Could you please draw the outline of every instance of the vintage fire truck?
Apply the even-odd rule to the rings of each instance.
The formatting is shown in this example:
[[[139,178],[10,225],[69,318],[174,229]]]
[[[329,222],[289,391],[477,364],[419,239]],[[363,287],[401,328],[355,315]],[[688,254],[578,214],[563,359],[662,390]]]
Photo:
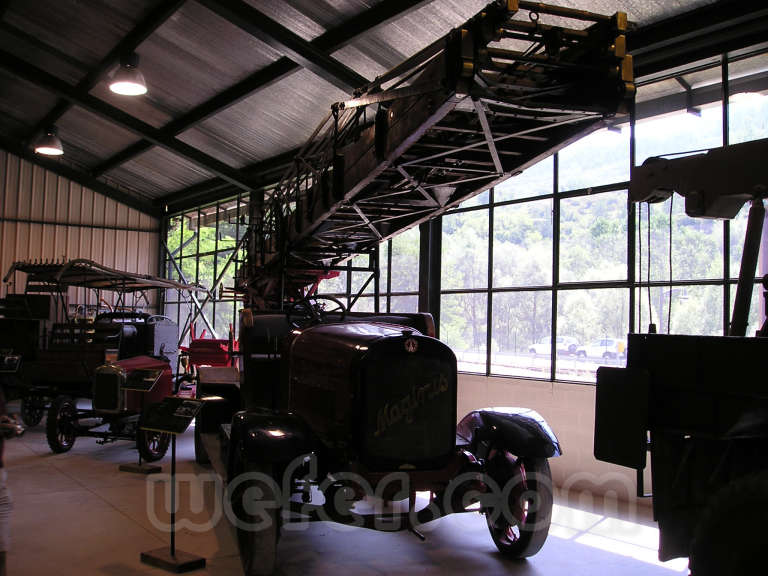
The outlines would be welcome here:
[[[69,451],[78,436],[95,437],[101,443],[119,440],[135,441],[143,460],[152,461],[163,457],[168,446],[169,437],[140,430],[140,419],[143,408],[176,391],[172,375],[176,372],[178,349],[178,325],[168,317],[144,312],[135,305],[128,308],[127,295],[162,289],[187,293],[200,288],[158,278],[115,270],[84,259],[63,262],[15,262],[4,278],[7,283],[18,273],[26,275],[24,290],[17,294],[10,294],[0,302],[0,349],[7,350],[7,356],[17,358],[17,369],[3,377],[10,392],[21,399],[21,414],[26,426],[37,426],[47,411],[46,434],[51,451],[58,453]],[[67,291],[74,286],[98,291],[100,301],[102,292],[109,291],[117,294],[116,310],[105,309],[91,317],[70,317],[66,301]],[[149,300],[137,298],[133,302],[148,306]],[[90,400],[90,406],[84,408],[80,399]]]
[[[626,54],[626,14],[607,16],[532,1],[495,1],[463,25],[355,92],[351,100],[336,103],[275,188],[251,193],[246,261],[239,268],[235,289],[246,302],[240,317],[240,368],[200,369],[199,394],[206,399],[197,423],[197,460],[213,464],[228,481],[227,508],[235,522],[243,567],[246,575],[273,573],[281,523],[328,520],[381,530],[418,530],[419,525],[452,512],[479,511],[485,515],[490,533],[502,555],[518,558],[536,554],[548,535],[553,494],[548,459],[562,453],[558,439],[540,415],[530,409],[506,407],[473,410],[457,423],[457,367],[454,353],[436,337],[430,314],[382,314],[379,309],[378,244],[404,230],[422,224],[530,166],[583,135],[605,126],[627,112],[634,96],[631,57]],[[374,314],[354,314],[338,300],[317,297],[318,280],[339,269],[370,273],[348,308],[372,285]],[[386,502],[402,501],[405,511],[363,510],[367,496]],[[352,256],[368,256],[369,267],[343,266]],[[428,494],[424,507],[417,510],[418,492]]]

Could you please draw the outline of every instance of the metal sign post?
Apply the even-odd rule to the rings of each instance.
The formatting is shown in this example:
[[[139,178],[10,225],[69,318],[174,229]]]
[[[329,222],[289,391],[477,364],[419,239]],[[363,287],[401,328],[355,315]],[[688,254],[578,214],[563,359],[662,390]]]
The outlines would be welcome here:
[[[170,530],[170,548],[164,547],[141,553],[140,558],[141,562],[175,573],[182,573],[204,568],[206,564],[205,558],[176,549],[175,535],[176,509],[176,436],[185,431],[202,406],[202,402],[197,400],[175,397],[167,397],[160,403],[153,406],[147,411],[146,418],[142,429],[171,434],[171,491]]]

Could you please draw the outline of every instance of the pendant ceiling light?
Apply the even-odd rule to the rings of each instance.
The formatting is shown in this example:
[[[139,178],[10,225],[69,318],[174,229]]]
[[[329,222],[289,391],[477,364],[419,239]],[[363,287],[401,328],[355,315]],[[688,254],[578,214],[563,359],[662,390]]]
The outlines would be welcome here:
[[[139,58],[137,54],[133,53],[122,58],[119,69],[115,73],[111,79],[109,87],[112,92],[122,95],[141,95],[147,93],[147,87],[143,75],[138,69]]]
[[[41,137],[39,141],[36,144],[34,149],[35,153],[52,156],[63,155],[63,148],[61,140],[57,136],[57,128],[53,126],[47,129],[45,135]]]

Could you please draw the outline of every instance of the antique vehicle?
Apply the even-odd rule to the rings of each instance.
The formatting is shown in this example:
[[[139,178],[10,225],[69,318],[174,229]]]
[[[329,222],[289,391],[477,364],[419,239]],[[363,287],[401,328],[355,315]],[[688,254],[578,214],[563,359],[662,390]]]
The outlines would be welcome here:
[[[607,16],[532,1],[493,1],[472,19],[356,91],[350,100],[335,103],[273,190],[253,190],[249,203],[249,227],[243,241],[248,257],[238,269],[234,289],[244,300],[239,333],[240,372],[230,366],[201,370],[198,392],[205,401],[196,425],[198,462],[210,461],[229,482],[225,508],[232,512],[245,574],[269,574],[274,569],[281,522],[329,520],[380,530],[417,530],[419,525],[449,513],[477,510],[485,514],[490,534],[502,554],[515,558],[533,555],[542,547],[549,529],[552,495],[548,458],[561,454],[559,442],[539,414],[525,408],[493,408],[474,410],[457,421],[457,367],[454,353],[437,339],[431,314],[380,314],[378,245],[400,232],[424,223],[525,169],[582,136],[612,123],[628,111],[634,95],[631,57],[626,54],[626,13]],[[342,269],[354,274],[370,273],[346,307],[336,299],[316,297],[320,279]],[[365,496],[374,494],[381,500],[407,502],[407,512],[363,511]],[[430,257],[422,256],[424,293],[419,295],[421,310],[431,309],[428,275],[439,273]],[[373,315],[347,312],[371,285]],[[416,511],[416,492],[428,492],[428,505]],[[368,267],[344,264],[368,258]]]
[[[768,195],[768,173],[765,162],[768,140],[759,140],[716,149],[677,159],[651,159],[635,170],[630,186],[630,199],[637,202],[665,200],[675,191],[684,196],[688,216],[733,218],[746,202],[751,202],[740,271],[728,337],[660,334],[629,334],[626,368],[602,367],[598,369],[594,452],[597,459],[636,469],[638,496],[652,496],[654,516],[660,527],[659,559],[689,556],[692,576],[725,576],[750,573],[762,563],[764,519],[768,513],[768,392],[764,384],[765,360],[768,355],[768,324],[764,323],[753,338],[745,336],[765,211],[762,200]],[[652,494],[645,494],[643,473],[650,450]],[[762,282],[768,296],[768,276]]]
[[[281,523],[326,520],[386,531],[409,530],[419,535],[417,526],[451,513],[477,511],[485,513],[491,537],[502,554],[517,558],[535,555],[547,538],[553,501],[548,458],[561,455],[559,442],[542,417],[532,410],[517,408],[491,408],[469,412],[456,427],[457,359],[446,345],[429,335],[432,317],[425,314],[364,316],[347,314],[342,310],[317,320],[316,313],[299,319],[295,313],[247,314],[239,337],[245,360],[245,383],[237,396],[238,382],[207,381],[201,370],[200,394],[206,401],[196,427],[201,435],[196,447],[199,462],[210,460],[227,476],[229,503],[235,519],[245,574],[270,574],[274,567]],[[375,496],[388,501],[408,501],[407,511],[366,513],[356,510],[354,504]],[[416,511],[416,492],[429,492],[429,504]],[[321,304],[310,298],[301,303],[300,309],[322,311]],[[227,454],[217,463],[212,453]],[[262,496],[255,502],[249,500],[256,492]],[[221,435],[224,448],[214,446]]]
[[[9,390],[21,400],[21,415],[27,427],[37,425],[48,411],[46,430],[49,445],[55,453],[70,450],[77,436],[94,436],[105,442],[121,439],[136,440],[144,458],[150,460],[163,456],[168,439],[159,442],[138,431],[136,425],[142,407],[176,390],[172,375],[176,370],[178,351],[178,325],[168,317],[143,311],[136,303],[150,304],[146,296],[138,296],[149,290],[170,289],[189,294],[198,287],[158,278],[115,270],[87,260],[79,259],[66,262],[15,262],[6,276],[4,282],[9,282],[18,271],[26,274],[24,294],[8,294],[0,307],[0,347],[12,350],[19,356],[20,367],[12,377],[7,377]],[[65,299],[71,286],[96,290],[100,301],[105,290],[117,294],[116,307],[129,309],[103,309],[91,317],[70,318]],[[142,391],[133,385],[148,373],[156,376],[152,392]],[[92,399],[92,408],[86,410],[78,407],[77,399]],[[105,364],[120,374],[109,376]],[[125,380],[127,388],[119,389],[117,380]],[[128,294],[134,294],[133,306],[128,307]]]
[[[170,366],[166,359],[147,356],[138,356],[104,364],[94,370],[91,408],[78,408],[77,399],[67,395],[56,396],[52,401],[47,414],[46,427],[46,436],[49,446],[54,453],[62,453],[71,450],[77,437],[85,436],[97,438],[99,442],[105,443],[123,440],[134,441],[142,459],[148,462],[159,460],[165,455],[170,441],[169,434],[148,431],[141,428],[142,415],[144,408],[172,394],[172,376]]]

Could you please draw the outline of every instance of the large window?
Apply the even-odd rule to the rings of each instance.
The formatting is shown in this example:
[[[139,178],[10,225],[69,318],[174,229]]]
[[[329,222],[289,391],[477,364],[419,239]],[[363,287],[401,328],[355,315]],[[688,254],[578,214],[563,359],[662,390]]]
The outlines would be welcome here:
[[[196,283],[207,289],[208,293],[199,292],[197,296],[203,311],[203,315],[176,291],[167,291],[165,297],[165,314],[177,321],[182,330],[186,330],[187,340],[192,332],[197,337],[210,337],[214,333],[220,338],[227,338],[230,330],[236,335],[238,330],[237,311],[241,306],[232,290],[237,270],[245,258],[245,246],[238,246],[248,227],[248,208],[242,197],[200,208],[167,219],[166,243],[168,250],[164,252],[163,271],[167,278],[187,283]]]
[[[630,174],[631,126],[623,124],[594,132],[488,191],[487,206],[472,200],[443,217],[440,335],[457,352],[460,370],[485,374],[592,382],[600,365],[622,365],[626,362],[627,332],[649,330],[651,323],[659,333],[715,335],[726,334],[735,293],[748,210],[747,205],[733,221],[693,218],[685,214],[685,200],[678,195],[660,204],[629,205],[627,191]],[[723,74],[719,60],[713,59],[679,72],[680,82],[668,74],[640,82],[634,137],[635,165],[655,156],[675,157],[722,145],[768,137],[768,54],[743,52],[732,55],[727,72],[730,98],[722,102],[720,84]],[[765,309],[757,279],[768,271],[768,250],[762,250],[750,312],[748,334],[759,328]]]

